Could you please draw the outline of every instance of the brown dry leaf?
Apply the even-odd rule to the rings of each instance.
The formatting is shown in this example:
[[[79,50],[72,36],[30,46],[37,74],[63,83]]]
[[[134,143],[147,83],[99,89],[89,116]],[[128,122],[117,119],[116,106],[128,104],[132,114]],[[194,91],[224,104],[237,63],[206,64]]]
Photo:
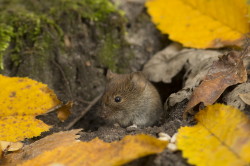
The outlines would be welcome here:
[[[9,151],[10,152],[11,151],[15,151],[19,150],[23,147],[23,143],[19,142],[14,142],[0,141],[0,144],[1,150],[6,152]]]
[[[76,130],[65,131],[53,134],[37,141],[29,145],[23,147],[22,151],[20,151],[6,155],[5,158],[4,165],[8,166],[12,165],[16,165],[21,163],[27,160],[33,159],[35,157],[41,154],[46,151],[48,151],[54,149],[58,147],[62,147],[70,145],[76,142],[77,142],[77,140],[80,136],[75,134],[80,133],[81,129],[74,129]]]
[[[200,65],[204,66],[209,65],[210,67],[210,61],[212,62],[217,59],[218,56],[221,55],[221,52],[213,50],[208,50],[190,49],[184,48],[186,49],[182,49],[180,45],[176,43],[173,43],[167,47],[163,50],[158,52],[145,64],[143,68],[143,72],[147,77],[150,81],[157,82],[171,83],[173,78],[184,69],[185,71],[190,70],[187,68],[192,68],[192,72],[189,73],[191,73],[195,70],[199,70],[199,73],[203,79],[206,74],[203,69],[201,73],[201,68],[197,67]],[[195,79],[187,77],[191,79],[193,83]],[[187,80],[187,82],[191,82],[189,81]]]
[[[59,163],[63,165],[72,166],[92,166],[115,165],[121,165],[129,162],[135,159],[148,155],[162,152],[165,148],[167,144],[167,141],[162,141],[151,136],[145,135],[137,135],[133,136],[128,136],[124,137],[121,141],[109,143],[106,143],[96,138],[89,142],[80,142],[67,146],[62,146],[57,148],[53,150],[42,154],[32,160],[26,162],[21,166],[27,166],[34,165],[41,166],[48,165],[56,163]]]
[[[70,109],[72,108],[73,104],[73,102],[71,101],[69,102],[68,102],[60,108],[57,110],[57,115],[58,119],[60,119],[63,123],[67,118],[68,120],[69,115],[71,114]]]
[[[245,82],[247,79],[247,73],[243,63],[243,58],[246,52],[242,53],[234,51],[232,51],[226,55],[223,55],[219,60],[214,62],[205,78],[201,83],[194,91],[191,97],[189,102],[186,107],[184,113],[184,117],[185,119],[188,113],[193,114],[195,113],[192,110],[193,107],[200,103],[204,103],[205,106],[213,104],[220,96],[224,91],[226,88],[232,85]]]
[[[241,99],[240,94],[243,94],[250,93],[250,83],[246,82],[244,83],[243,83],[233,86],[234,87],[229,89],[231,90],[226,92],[228,93],[224,93],[222,99],[224,104],[225,103],[226,105],[230,105],[241,110],[247,111],[248,109],[248,105]]]
[[[243,94],[239,94],[239,96],[242,100],[243,101],[248,105],[250,105],[250,93],[245,93]]]

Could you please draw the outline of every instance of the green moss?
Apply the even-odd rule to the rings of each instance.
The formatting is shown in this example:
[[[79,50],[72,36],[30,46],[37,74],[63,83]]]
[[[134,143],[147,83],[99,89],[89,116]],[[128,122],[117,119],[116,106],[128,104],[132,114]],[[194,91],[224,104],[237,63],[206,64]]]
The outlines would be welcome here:
[[[22,57],[28,54],[32,54],[36,53],[41,54],[41,46],[45,46],[36,43],[42,43],[39,41],[43,41],[47,46],[49,43],[46,37],[49,32],[44,31],[44,28],[49,25],[52,27],[56,25],[51,23],[47,17],[43,15],[39,15],[32,11],[28,10],[24,4],[17,0],[11,2],[13,3],[8,2],[4,3],[6,7],[0,13],[0,23],[5,25],[11,29],[11,35],[9,35],[8,42],[10,44],[9,55],[16,66],[21,62]],[[4,42],[2,38],[0,38],[0,47],[3,47],[2,42]],[[47,49],[49,47],[44,47],[43,50]],[[2,61],[3,57],[0,57],[0,61]],[[7,49],[5,46],[3,51]],[[38,44],[40,47],[37,47]],[[61,33],[57,33],[57,35],[59,34]]]
[[[0,64],[2,64],[4,53],[9,46],[9,55],[16,66],[20,64],[23,55],[24,56],[28,54],[33,54],[45,57],[46,53],[52,52],[54,48],[60,48],[63,44],[63,31],[60,26],[60,21],[66,14],[68,20],[76,20],[77,17],[80,16],[93,21],[101,21],[107,18],[111,12],[116,12],[115,8],[109,0],[58,0],[48,1],[20,0],[2,0],[0,3],[0,52]],[[107,39],[108,44],[103,48],[104,54],[110,54],[108,49],[115,50],[115,49],[110,42],[114,42]],[[104,60],[105,64],[108,60]],[[0,65],[1,69],[4,65]],[[44,58],[38,58],[42,60]]]
[[[13,28],[10,26],[4,24],[0,24],[0,69],[3,69],[3,58],[4,52],[9,46],[10,40],[11,42],[11,37],[13,33]]]
[[[120,37],[116,35],[116,29],[114,28],[109,30],[111,31],[109,32],[103,32],[100,39],[101,43],[100,48],[98,48],[98,52],[97,56],[98,60],[103,66],[104,67],[110,69],[114,72],[120,73],[129,72],[124,70],[128,68],[129,62],[134,56],[129,46],[122,37],[123,36]],[[124,32],[120,33],[123,34]]]
[[[82,17],[87,18],[93,21],[100,21],[107,18],[108,15],[112,12],[117,12],[117,11],[113,4],[108,0],[74,0],[76,1],[68,0],[60,0],[62,1],[58,1],[57,4],[59,6],[55,6],[53,9],[52,7],[50,12],[53,14],[59,14],[63,11],[64,11],[68,13],[73,11],[76,12],[82,16]]]
[[[116,71],[117,69],[117,65],[116,67],[117,61],[117,56],[120,46],[120,45],[116,43],[116,45],[114,40],[110,34],[108,34],[103,37],[103,44],[99,51],[98,58],[98,59],[100,63],[113,71]]]

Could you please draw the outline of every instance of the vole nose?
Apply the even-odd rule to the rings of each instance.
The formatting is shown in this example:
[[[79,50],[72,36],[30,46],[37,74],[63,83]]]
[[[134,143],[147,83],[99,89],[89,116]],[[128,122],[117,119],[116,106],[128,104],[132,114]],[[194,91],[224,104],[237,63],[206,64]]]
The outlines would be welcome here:
[[[107,108],[107,104],[106,103],[102,103],[102,109],[106,109]]]
[[[101,105],[101,111],[99,115],[101,116],[99,117],[106,118],[107,116],[107,104],[104,103],[104,101]]]
[[[107,118],[107,114],[108,114],[106,110],[102,110],[100,114],[100,117],[105,118]]]

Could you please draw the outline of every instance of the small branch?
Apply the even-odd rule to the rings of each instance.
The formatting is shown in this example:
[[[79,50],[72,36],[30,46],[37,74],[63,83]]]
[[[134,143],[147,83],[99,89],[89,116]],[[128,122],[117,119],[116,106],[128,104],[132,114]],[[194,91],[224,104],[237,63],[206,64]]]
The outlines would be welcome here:
[[[92,101],[88,101],[78,98],[75,100],[85,104],[90,104],[91,102]]]
[[[99,95],[91,101],[89,105],[84,109],[85,110],[81,112],[79,116],[78,116],[64,128],[67,129],[67,130],[73,127],[86,113],[98,102],[102,95],[101,93],[100,95]]]
[[[62,76],[64,81],[65,81],[66,85],[66,87],[70,95],[71,99],[73,99],[73,97],[71,87],[69,81],[66,76],[65,73],[60,65],[54,60],[52,60],[52,63],[57,67],[60,72]]]

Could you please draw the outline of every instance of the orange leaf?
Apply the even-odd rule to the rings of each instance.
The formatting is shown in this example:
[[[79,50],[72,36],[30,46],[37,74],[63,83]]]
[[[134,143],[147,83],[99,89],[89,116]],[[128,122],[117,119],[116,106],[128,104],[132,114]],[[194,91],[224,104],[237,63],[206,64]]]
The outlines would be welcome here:
[[[72,144],[76,142],[77,140],[75,139],[79,138],[79,135],[75,135],[82,129],[77,129],[75,130],[65,131],[57,133],[55,133],[52,135],[48,136],[33,143],[29,145],[24,146],[24,148],[20,151],[18,151],[14,153],[7,154],[5,157],[4,165],[17,165],[27,160],[28,160],[32,159],[46,151],[52,150],[58,147],[63,146],[67,146]],[[24,155],[25,157],[25,158],[23,157]]]
[[[23,166],[34,165],[34,164],[38,166],[47,165],[54,163],[59,163],[63,165],[80,166],[78,165],[85,166],[98,166],[109,165],[121,165],[129,162],[137,158],[152,154],[158,153],[162,152],[165,148],[167,143],[166,141],[161,141],[153,137],[145,135],[137,135],[135,136],[128,136],[124,137],[121,141],[109,143],[105,143],[97,138],[89,142],[81,142],[75,143],[69,146],[60,147],[48,152],[46,152],[35,158],[24,163]]]
[[[71,113],[70,110],[72,108],[73,104],[73,102],[69,102],[67,103],[61,107],[57,110],[57,115],[58,119],[59,119],[63,122],[68,118]]]

